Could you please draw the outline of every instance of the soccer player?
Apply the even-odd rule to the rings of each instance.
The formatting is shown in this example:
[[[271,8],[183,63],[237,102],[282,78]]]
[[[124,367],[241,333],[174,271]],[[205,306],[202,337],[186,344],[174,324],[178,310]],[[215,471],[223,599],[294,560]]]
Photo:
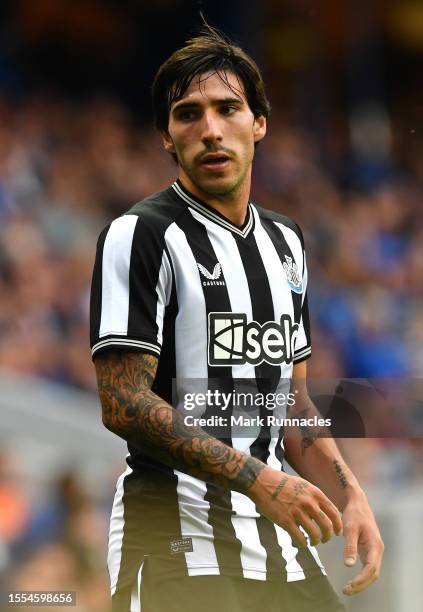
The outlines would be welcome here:
[[[315,546],[344,532],[346,565],[353,565],[359,555],[363,568],[343,589],[349,595],[362,591],[378,577],[384,546],[366,496],[331,438],[291,436],[283,440],[284,429],[266,423],[267,408],[260,410],[255,437],[232,432],[232,417],[240,415],[235,393],[242,381],[249,381],[261,394],[275,394],[293,379],[298,389],[294,409],[303,416],[315,412],[305,388],[306,362],[311,352],[307,297],[307,272],[301,230],[289,219],[249,201],[254,148],[265,135],[269,107],[259,69],[247,54],[210,28],[173,54],[159,69],[152,87],[155,118],[165,149],[178,162],[179,178],[170,188],[148,197],[112,223],[100,234],[93,278],[91,308],[91,341],[105,426],[128,442],[127,470],[118,480],[111,518],[108,561],[114,612],[257,611],[337,611],[343,608],[328,581]],[[207,418],[219,414],[222,419],[216,435],[185,415]],[[301,476],[287,475],[282,469],[286,459]],[[192,413],[184,409],[187,396],[196,407]],[[286,414],[287,405],[274,407],[274,414]],[[216,400],[226,396],[225,411]]]

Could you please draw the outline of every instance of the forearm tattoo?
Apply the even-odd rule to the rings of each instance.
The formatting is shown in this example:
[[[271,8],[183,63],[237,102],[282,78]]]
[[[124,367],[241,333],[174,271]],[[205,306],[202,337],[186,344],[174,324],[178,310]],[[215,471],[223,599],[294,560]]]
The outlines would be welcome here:
[[[341,465],[337,460],[333,461],[338,477],[338,478],[342,488],[346,488],[348,484],[348,482]]]
[[[306,450],[313,444],[318,436],[315,429],[306,425],[300,425],[299,427],[302,434],[301,446],[302,454],[303,456]],[[310,409],[309,407],[302,410],[295,418],[305,419],[310,417]]]
[[[316,440],[321,437],[331,437],[330,429],[325,426],[321,427],[305,424],[301,424],[301,420],[305,421],[314,417],[320,418],[323,417],[307,394],[301,393],[302,398],[301,400],[297,400],[299,405],[295,405],[290,409],[288,413],[291,418],[299,419],[300,423],[298,427],[301,433],[301,451],[303,456],[308,448],[313,445]]]
[[[255,481],[265,465],[258,460],[232,448],[212,437],[200,428],[186,426],[182,415],[152,391],[151,387],[154,381],[158,361],[156,357],[141,353],[121,351],[113,351],[97,357],[95,362],[100,400],[103,408],[103,421],[106,427],[127,441],[163,463],[206,481],[231,489],[245,493]]]

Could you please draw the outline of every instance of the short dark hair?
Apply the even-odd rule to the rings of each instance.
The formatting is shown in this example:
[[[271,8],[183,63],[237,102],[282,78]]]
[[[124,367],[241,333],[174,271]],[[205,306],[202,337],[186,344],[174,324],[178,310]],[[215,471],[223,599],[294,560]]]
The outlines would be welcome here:
[[[224,75],[229,72],[236,75],[243,86],[247,102],[255,118],[261,116],[268,117],[270,113],[270,105],[265,93],[264,84],[259,68],[253,59],[239,47],[234,44],[225,36],[205,23],[205,27],[199,35],[187,41],[184,47],[174,52],[159,68],[152,85],[152,94],[154,117],[156,128],[160,131],[168,131],[169,115],[171,104],[183,97],[191,82],[194,77],[208,72],[217,73],[224,82],[232,89]]]

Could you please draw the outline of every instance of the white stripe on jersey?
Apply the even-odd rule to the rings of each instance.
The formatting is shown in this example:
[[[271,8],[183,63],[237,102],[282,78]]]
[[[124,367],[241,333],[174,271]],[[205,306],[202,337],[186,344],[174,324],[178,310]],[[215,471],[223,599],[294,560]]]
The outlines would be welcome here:
[[[315,546],[309,545],[308,547],[312,555],[316,561],[320,568],[324,576],[325,575],[326,577],[327,574],[323,565],[319,557],[317,549]]]
[[[219,566],[213,541],[213,528],[208,522],[208,516],[210,505],[204,498],[207,492],[207,487],[206,483],[177,470],[173,470],[178,478],[177,488],[181,533],[184,538],[188,537],[192,538],[193,551],[185,553],[188,575],[193,576],[203,573],[220,575]],[[191,510],[195,499],[195,510]],[[203,572],[199,571],[203,568]]]
[[[297,353],[296,352],[295,359],[297,359],[302,358],[306,356],[311,353],[311,349],[312,348],[308,347]]]
[[[125,215],[113,221],[105,238],[103,251],[102,274],[102,305],[99,337],[110,335],[126,335],[128,328],[129,298],[129,272],[133,238],[135,227],[139,218],[137,215]]]
[[[111,346],[115,345],[135,348],[140,349],[144,349],[148,352],[152,351],[155,354],[160,355],[160,349],[155,345],[147,342],[130,339],[121,338],[117,339],[110,338],[103,341],[97,343],[93,346],[92,351],[93,355],[97,350],[106,346]]]
[[[232,522],[235,530],[236,536],[242,545],[241,552],[241,561],[244,578],[253,578],[261,580],[266,580],[266,561],[267,553],[260,540],[256,520],[253,518],[245,517],[241,515],[233,515]],[[239,500],[232,490],[231,500],[233,509],[239,511],[242,506],[245,512],[249,512],[248,505]],[[243,497],[251,502],[250,498]]]
[[[115,593],[117,585],[121,561],[124,530],[124,507],[123,502],[124,486],[124,480],[126,476],[132,473],[132,469],[128,466],[125,472],[118,478],[111,516],[109,535],[108,558],[108,569],[110,578],[111,590],[112,595]]]
[[[301,580],[305,578],[305,575],[303,570],[296,558],[299,550],[292,544],[292,539],[288,532],[279,526],[275,524],[278,542],[282,550],[282,554],[286,562],[287,579],[289,583],[291,581]]]
[[[165,250],[163,252],[162,259],[156,289],[157,299],[156,323],[158,328],[157,341],[162,346],[163,338],[163,326],[165,307],[169,304],[172,282],[172,274],[169,261]]]
[[[177,392],[179,398],[183,398],[184,394],[193,392],[193,382],[186,384],[185,379],[198,379],[195,392],[207,392],[208,371],[206,333],[203,337],[204,343],[200,342],[199,330],[207,328],[206,307],[197,265],[184,233],[176,224],[171,224],[164,235],[172,260],[174,271],[179,310],[175,323],[175,345],[178,383]],[[220,574],[213,539],[213,528],[208,522],[209,502],[204,499],[207,492],[207,484],[177,470],[173,470],[178,478],[177,490],[182,537],[192,537],[194,551],[185,553],[188,575],[195,575],[203,573]],[[195,512],[189,511],[194,503]],[[195,301],[192,299],[193,293],[197,293]]]
[[[205,302],[196,261],[188,244],[185,233],[174,223],[169,226],[165,234],[165,239],[173,264],[178,302],[178,313],[175,323],[175,345],[177,370],[176,374],[177,378],[198,378],[204,380],[207,387],[207,323]]]
[[[141,603],[140,599],[141,591],[141,583],[142,569],[143,565],[142,564],[138,573],[136,583],[133,590],[131,594],[130,612],[141,612]]]

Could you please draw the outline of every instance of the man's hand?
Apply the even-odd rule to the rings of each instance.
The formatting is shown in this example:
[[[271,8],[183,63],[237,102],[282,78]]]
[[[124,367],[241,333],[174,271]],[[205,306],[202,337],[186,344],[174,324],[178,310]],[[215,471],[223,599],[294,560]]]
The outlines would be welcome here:
[[[364,494],[359,499],[355,499],[348,502],[344,510],[342,518],[345,539],[344,558],[345,565],[352,567],[356,562],[358,554],[363,567],[360,573],[351,580],[343,589],[344,595],[352,595],[361,592],[378,579],[383,556],[384,545],[372,511]]]
[[[307,540],[300,528],[300,526],[307,532],[313,545],[328,541],[335,532],[339,536],[342,532],[342,523],[340,513],[334,504],[326,497],[322,491],[302,478],[285,474],[266,466],[260,473],[247,493],[255,503],[260,511],[273,522],[279,525],[289,532],[296,545],[302,547],[307,546]]]

